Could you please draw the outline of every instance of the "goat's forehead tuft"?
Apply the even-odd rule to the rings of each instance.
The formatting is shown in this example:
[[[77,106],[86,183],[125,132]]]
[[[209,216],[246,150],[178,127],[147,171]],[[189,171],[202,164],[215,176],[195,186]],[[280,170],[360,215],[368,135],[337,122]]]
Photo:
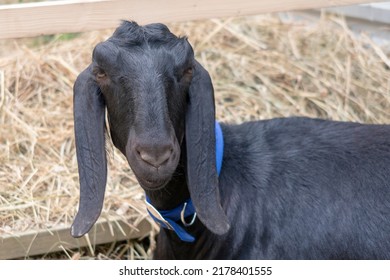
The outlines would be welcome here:
[[[159,23],[150,24],[143,26],[138,25],[136,22],[128,21],[123,21],[121,25],[116,29],[110,40],[119,46],[127,47],[148,45],[154,47],[166,46],[170,47],[174,47],[179,44],[183,42],[187,38],[178,37],[172,33],[170,31],[166,25]]]

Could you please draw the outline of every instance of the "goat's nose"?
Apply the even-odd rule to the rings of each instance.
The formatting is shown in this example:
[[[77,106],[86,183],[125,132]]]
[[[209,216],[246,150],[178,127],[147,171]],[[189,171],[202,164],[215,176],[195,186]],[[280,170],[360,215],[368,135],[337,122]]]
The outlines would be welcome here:
[[[164,145],[160,146],[149,147],[145,146],[139,146],[137,147],[137,151],[141,159],[145,162],[157,168],[164,164],[164,163],[168,161],[172,154],[173,150],[173,149],[172,145]]]

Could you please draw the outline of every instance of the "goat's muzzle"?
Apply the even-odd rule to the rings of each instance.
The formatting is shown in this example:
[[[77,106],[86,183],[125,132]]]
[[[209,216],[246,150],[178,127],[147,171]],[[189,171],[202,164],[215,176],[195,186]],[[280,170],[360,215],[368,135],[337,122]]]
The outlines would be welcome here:
[[[173,150],[174,148],[173,143],[169,143],[165,144],[162,144],[150,146],[141,144],[136,147],[135,148],[136,152],[137,160],[142,160],[147,164],[151,165],[153,167],[157,168],[157,169],[164,165],[169,163],[168,162],[173,154]]]
[[[149,137],[134,136],[136,137],[130,137],[130,140],[126,148],[126,157],[137,179],[142,187],[149,190],[155,190],[164,187],[171,178],[178,165],[180,154],[180,148],[176,137],[162,137],[159,139],[156,138],[151,140]]]

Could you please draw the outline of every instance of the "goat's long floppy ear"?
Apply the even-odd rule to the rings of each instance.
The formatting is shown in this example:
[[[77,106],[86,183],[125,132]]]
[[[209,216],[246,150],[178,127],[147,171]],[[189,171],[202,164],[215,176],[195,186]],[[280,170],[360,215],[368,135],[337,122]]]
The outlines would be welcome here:
[[[100,215],[103,204],[105,188],[107,177],[107,164],[106,160],[104,132],[105,126],[105,103],[99,88],[93,78],[92,67],[90,66],[80,74],[77,79],[74,86],[74,122],[77,158],[78,163],[80,186],[80,196],[79,209],[71,228],[71,235],[74,237],[81,237],[89,231]]]
[[[216,168],[215,139],[215,115],[214,94],[211,79],[208,73],[196,60],[193,71],[193,78],[189,90],[189,101],[186,116],[186,130],[187,172],[187,181],[191,197],[196,209],[198,217],[209,230],[216,234],[225,234],[229,229],[229,224],[225,213],[221,205],[218,187],[218,177]]]

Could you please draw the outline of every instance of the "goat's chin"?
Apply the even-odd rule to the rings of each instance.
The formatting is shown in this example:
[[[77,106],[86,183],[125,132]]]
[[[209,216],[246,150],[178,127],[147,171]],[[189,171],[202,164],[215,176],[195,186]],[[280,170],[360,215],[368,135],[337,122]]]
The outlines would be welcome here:
[[[158,168],[156,168],[136,158],[131,152],[127,158],[130,166],[138,182],[144,190],[157,190],[161,189],[166,186],[173,176],[178,164],[178,156],[176,156],[166,163]]]
[[[134,161],[136,162],[129,161],[132,170],[138,182],[144,190],[158,190],[166,186],[172,178],[175,171],[177,167],[177,162],[172,162],[173,164],[166,165],[162,166],[158,169],[142,163],[140,165],[140,161]]]
[[[154,191],[159,190],[163,188],[167,185],[170,180],[170,178],[163,180],[150,180],[141,178],[136,175],[137,180],[141,187],[145,190]]]

